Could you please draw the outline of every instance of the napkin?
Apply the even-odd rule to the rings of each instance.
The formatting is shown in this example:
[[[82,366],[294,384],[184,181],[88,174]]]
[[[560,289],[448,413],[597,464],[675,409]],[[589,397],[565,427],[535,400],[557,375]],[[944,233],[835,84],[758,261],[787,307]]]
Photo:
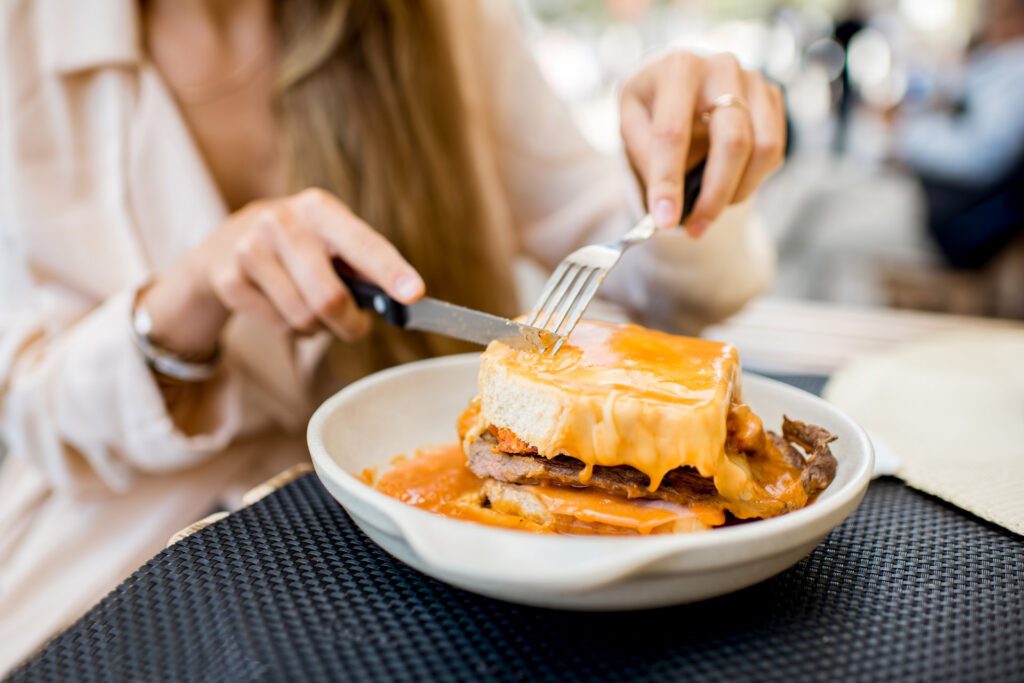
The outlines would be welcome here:
[[[831,377],[823,396],[856,420],[900,458],[895,474],[913,487],[939,497],[978,516],[1024,535],[1024,330],[991,330],[982,332],[954,333],[854,360]]]

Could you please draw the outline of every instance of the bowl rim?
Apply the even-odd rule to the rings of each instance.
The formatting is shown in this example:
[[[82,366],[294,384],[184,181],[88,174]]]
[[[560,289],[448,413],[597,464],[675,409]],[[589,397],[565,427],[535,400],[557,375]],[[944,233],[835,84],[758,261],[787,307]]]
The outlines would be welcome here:
[[[820,397],[772,378],[744,371],[742,382],[768,383],[777,391],[817,403],[848,427],[856,441],[848,449],[862,456],[856,462],[847,482],[810,506],[776,517],[736,526],[715,529],[708,533],[637,536],[587,536],[531,534],[448,517],[406,504],[377,490],[343,469],[328,453],[324,440],[325,427],[330,417],[349,396],[370,386],[387,382],[395,377],[423,370],[478,363],[480,353],[467,353],[415,361],[386,369],[357,380],[338,391],[319,406],[308,423],[307,440],[314,466],[320,479],[329,478],[351,496],[382,513],[407,536],[411,524],[459,529],[464,534],[494,534],[539,546],[552,543],[588,545],[605,544],[608,550],[622,549],[624,543],[635,548],[642,546],[663,551],[697,551],[753,541],[763,542],[774,539],[785,545],[788,536],[794,546],[800,539],[790,534],[838,512],[863,492],[871,478],[874,457],[872,444],[864,429],[843,412]]]

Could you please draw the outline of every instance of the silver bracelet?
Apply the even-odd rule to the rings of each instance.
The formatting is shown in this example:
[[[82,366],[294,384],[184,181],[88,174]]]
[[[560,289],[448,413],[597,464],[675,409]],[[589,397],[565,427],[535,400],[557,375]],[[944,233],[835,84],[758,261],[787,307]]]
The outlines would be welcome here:
[[[147,310],[136,303],[132,308],[131,327],[134,342],[150,368],[161,375],[178,381],[194,383],[206,381],[213,377],[218,368],[219,350],[209,360],[198,362],[188,360],[155,344],[150,337],[153,326],[153,321]]]

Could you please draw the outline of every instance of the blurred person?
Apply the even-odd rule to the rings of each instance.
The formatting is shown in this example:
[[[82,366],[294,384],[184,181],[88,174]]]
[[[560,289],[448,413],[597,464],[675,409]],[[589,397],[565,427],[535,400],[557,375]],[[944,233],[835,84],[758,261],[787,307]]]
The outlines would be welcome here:
[[[981,30],[967,58],[963,79],[952,97],[923,111],[897,112],[893,134],[894,157],[920,179],[924,190],[929,231],[950,265],[961,268],[979,268],[987,265],[1019,235],[1024,227],[1024,0],[990,0],[983,5]]]
[[[846,152],[852,119],[852,115],[858,100],[850,77],[849,60],[844,58],[838,81],[839,92],[836,107],[836,127],[832,143],[833,152],[840,155]],[[858,0],[849,5],[844,16],[836,21],[833,32],[833,38],[842,49],[844,55],[848,55],[850,46],[856,36],[868,26],[868,13],[862,0]]]
[[[501,315],[518,314],[511,263],[522,253],[550,267],[575,247],[621,235],[648,206],[664,230],[646,247],[629,253],[601,291],[648,324],[690,333],[736,310],[771,281],[775,254],[746,200],[783,159],[784,115],[780,91],[727,55],[667,54],[643,67],[622,89],[621,119],[628,164],[603,157],[588,147],[530,59],[509,3],[498,1],[270,0],[8,0],[0,10],[0,418],[9,453],[0,470],[0,672],[33,650],[161,548],[172,533],[216,509],[236,507],[241,492],[307,456],[302,432],[314,406],[345,383],[388,365],[466,348],[454,341],[392,329],[357,309],[330,265],[335,256],[404,303],[429,294]],[[704,185],[685,232],[678,229],[683,171],[707,155]]]

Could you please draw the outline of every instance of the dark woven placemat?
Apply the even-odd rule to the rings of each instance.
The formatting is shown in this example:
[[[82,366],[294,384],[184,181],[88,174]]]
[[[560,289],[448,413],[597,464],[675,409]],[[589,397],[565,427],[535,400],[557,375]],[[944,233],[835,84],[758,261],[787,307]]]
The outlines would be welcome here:
[[[782,574],[750,589],[695,605],[639,613],[581,614],[516,606],[472,595],[425,577],[392,559],[363,536],[311,474],[160,553],[13,676],[14,680],[263,681],[339,680],[440,681],[766,681],[833,680],[1024,681],[1024,540],[888,479],[873,483],[862,506],[805,560]]]

